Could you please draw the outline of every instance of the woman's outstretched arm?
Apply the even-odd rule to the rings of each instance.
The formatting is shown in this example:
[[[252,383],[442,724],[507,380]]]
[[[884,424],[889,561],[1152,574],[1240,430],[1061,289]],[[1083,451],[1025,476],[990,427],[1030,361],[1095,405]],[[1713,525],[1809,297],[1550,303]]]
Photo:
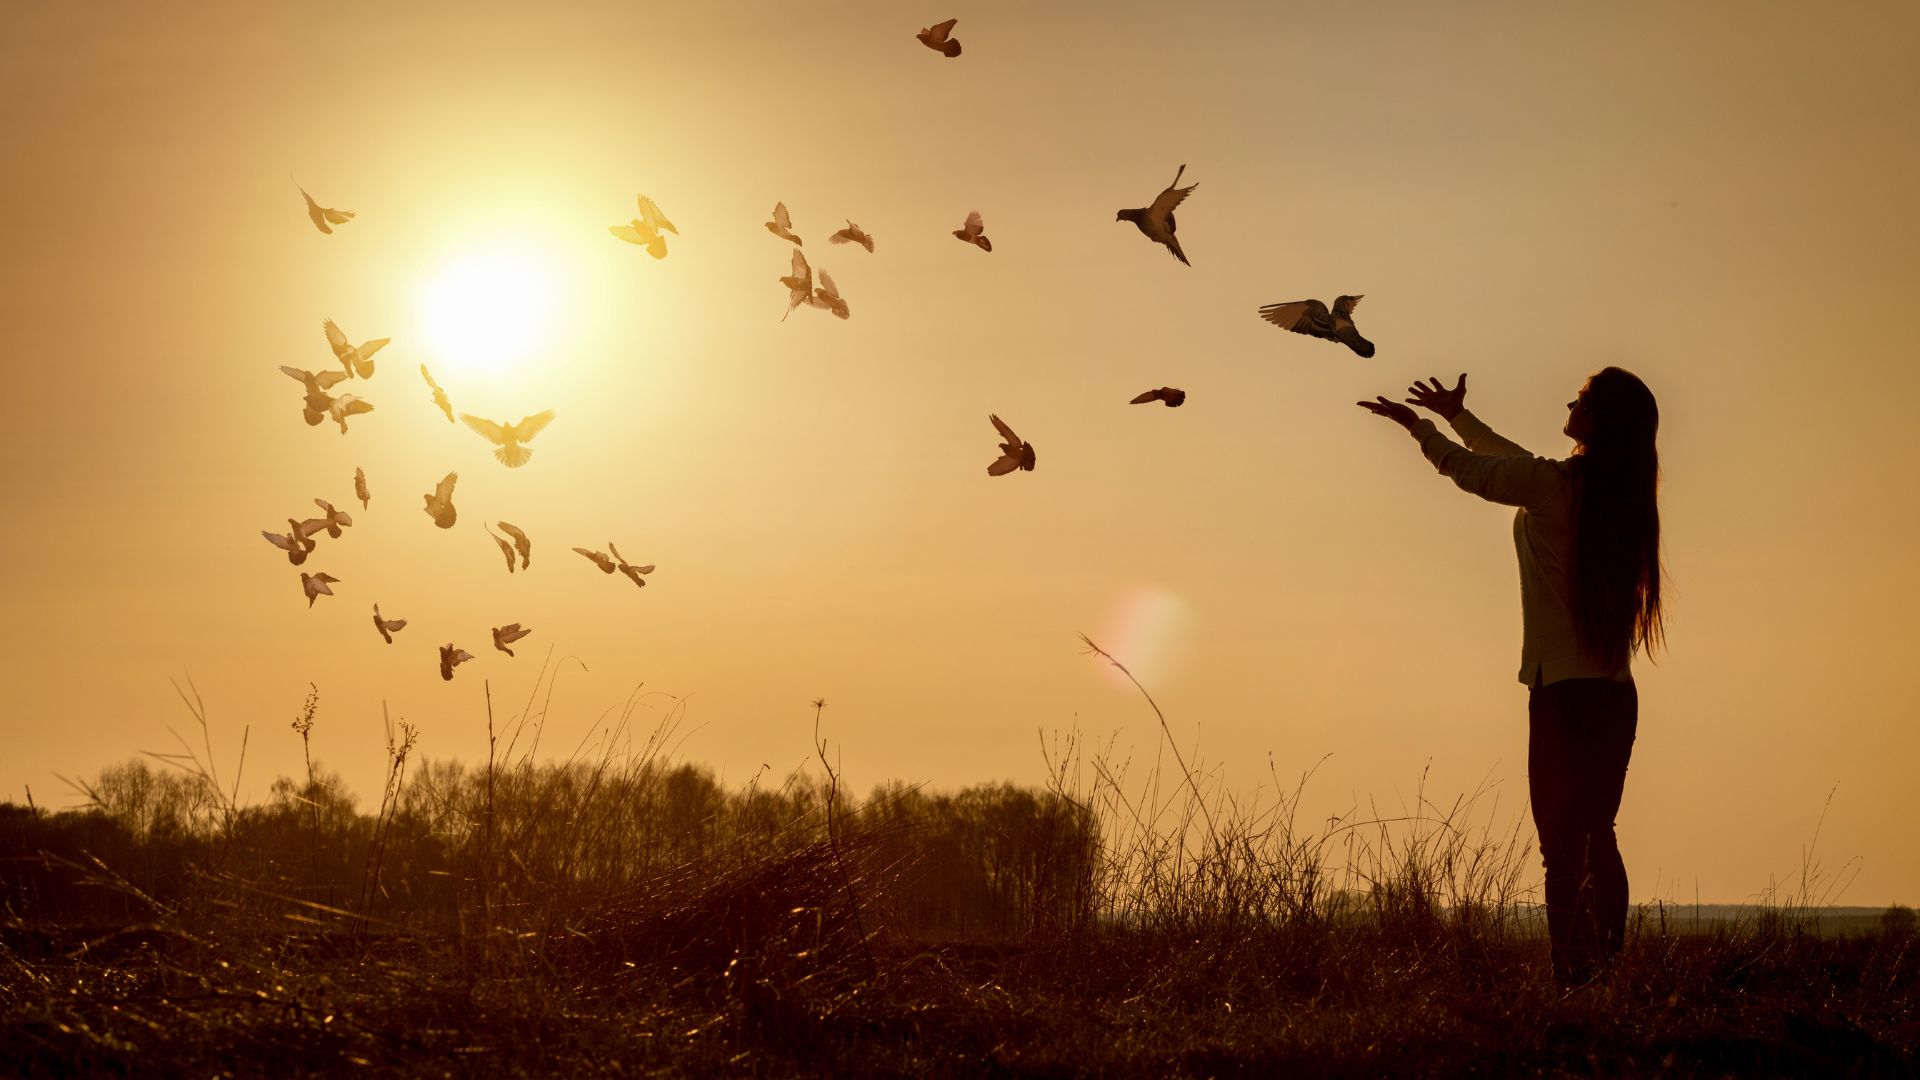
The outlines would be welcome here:
[[[1431,421],[1419,418],[1409,407],[1380,396],[1372,402],[1357,402],[1360,407],[1401,424],[1415,437],[1428,460],[1461,489],[1496,503],[1525,507],[1539,506],[1554,496],[1566,479],[1554,462],[1522,453],[1508,455],[1476,453],[1442,435]]]
[[[1461,437],[1466,447],[1476,453],[1504,456],[1534,456],[1527,449],[1495,432],[1464,406],[1466,373],[1462,373],[1455,387],[1448,389],[1437,376],[1430,378],[1431,386],[1425,381],[1417,381],[1409,390],[1408,403],[1428,409],[1448,422]]]

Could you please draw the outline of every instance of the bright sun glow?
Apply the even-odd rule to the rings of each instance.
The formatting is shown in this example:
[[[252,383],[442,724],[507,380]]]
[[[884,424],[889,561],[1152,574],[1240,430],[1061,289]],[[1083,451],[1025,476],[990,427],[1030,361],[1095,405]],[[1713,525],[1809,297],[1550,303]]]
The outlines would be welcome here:
[[[494,374],[515,366],[540,347],[549,330],[555,290],[551,270],[536,259],[521,253],[503,253],[464,258],[451,263],[438,277],[423,288],[419,297],[423,337],[442,363],[451,368]]]

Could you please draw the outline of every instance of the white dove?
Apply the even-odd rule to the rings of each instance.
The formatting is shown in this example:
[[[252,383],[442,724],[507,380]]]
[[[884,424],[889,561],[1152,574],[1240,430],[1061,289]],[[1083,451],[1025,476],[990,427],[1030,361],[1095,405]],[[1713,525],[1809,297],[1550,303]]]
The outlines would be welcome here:
[[[354,395],[346,394],[331,399],[325,414],[338,424],[343,435],[348,432],[347,417],[373,411],[374,405]]]
[[[331,225],[344,223],[354,218],[355,214],[350,211],[344,211],[333,208],[322,207],[295,181],[305,200],[308,214],[315,227],[324,234],[332,234]]]
[[[323,322],[323,328],[333,353],[343,365],[349,377],[370,378],[374,371],[372,356],[390,342],[390,338],[371,339],[356,347],[351,345],[345,333],[329,318]]]
[[[629,225],[608,227],[611,234],[618,238],[647,248],[649,254],[656,259],[663,259],[667,253],[667,243],[661,234],[662,229],[677,235],[677,229],[660,211],[650,198],[643,194],[638,196],[639,217],[632,220]]]
[[[529,441],[553,420],[556,414],[552,409],[524,417],[516,424],[504,425],[463,412],[460,418],[469,427],[496,445],[495,457],[509,468],[519,467],[529,461],[533,451],[520,444]]]

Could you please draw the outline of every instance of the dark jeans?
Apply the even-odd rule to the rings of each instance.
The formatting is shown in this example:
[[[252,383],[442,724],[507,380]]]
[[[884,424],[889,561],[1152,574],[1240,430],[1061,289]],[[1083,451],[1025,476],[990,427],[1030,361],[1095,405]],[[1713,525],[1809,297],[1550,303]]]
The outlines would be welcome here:
[[[1545,870],[1545,895],[1554,977],[1560,985],[1575,985],[1590,980],[1599,964],[1617,953],[1623,944],[1628,904],[1628,880],[1613,830],[1637,725],[1637,689],[1631,681],[1618,682],[1602,679],[1569,679],[1530,688],[1529,792]]]

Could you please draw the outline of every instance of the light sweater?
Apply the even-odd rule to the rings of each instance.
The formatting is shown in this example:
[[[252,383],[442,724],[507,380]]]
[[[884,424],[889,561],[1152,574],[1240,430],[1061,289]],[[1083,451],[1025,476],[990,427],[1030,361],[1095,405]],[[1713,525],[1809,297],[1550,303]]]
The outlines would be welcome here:
[[[1630,663],[1615,672],[1602,659],[1580,646],[1572,612],[1571,557],[1575,531],[1571,461],[1541,458],[1494,432],[1464,408],[1449,422],[1465,445],[1447,439],[1430,419],[1418,419],[1410,429],[1426,458],[1463,490],[1496,503],[1518,507],[1513,529],[1520,573],[1524,637],[1519,680],[1532,687],[1571,678],[1631,679]]]

